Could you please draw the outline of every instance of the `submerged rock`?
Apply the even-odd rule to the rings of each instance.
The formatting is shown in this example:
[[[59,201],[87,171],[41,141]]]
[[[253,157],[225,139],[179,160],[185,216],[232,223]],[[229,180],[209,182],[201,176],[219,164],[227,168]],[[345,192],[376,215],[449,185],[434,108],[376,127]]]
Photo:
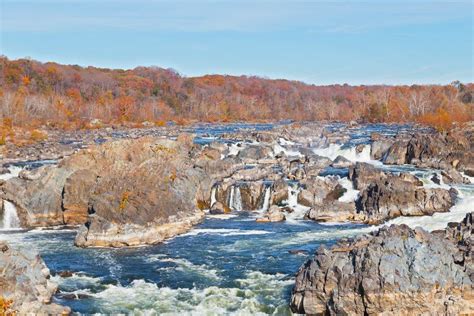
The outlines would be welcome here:
[[[292,294],[290,305],[293,312],[314,315],[371,315],[375,314],[406,315],[435,314],[449,315],[470,314],[474,309],[474,263],[471,251],[473,239],[472,212],[460,223],[449,224],[444,231],[429,233],[420,228],[412,229],[405,225],[394,225],[382,228],[376,232],[358,237],[354,240],[342,240],[330,249],[322,247],[318,250],[314,258],[305,263],[298,272]]]
[[[52,315],[65,315],[71,312],[69,307],[65,307],[52,302],[52,296],[57,292],[57,285],[49,280],[50,276],[50,272],[38,254],[32,250],[23,250],[19,251],[11,248],[11,246],[0,240],[0,300],[3,306],[0,306],[0,314],[5,311],[5,315],[12,315],[16,314],[23,315],[29,314]]]

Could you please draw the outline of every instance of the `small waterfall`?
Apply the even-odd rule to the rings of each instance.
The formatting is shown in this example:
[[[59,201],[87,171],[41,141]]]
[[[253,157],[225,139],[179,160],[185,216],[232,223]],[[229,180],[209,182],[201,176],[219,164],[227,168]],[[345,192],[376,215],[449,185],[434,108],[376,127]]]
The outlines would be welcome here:
[[[359,196],[360,191],[355,189],[354,188],[352,182],[347,178],[339,178],[338,181],[341,186],[346,189],[346,191],[338,200],[341,202],[345,202],[347,203],[354,202]]]
[[[287,222],[291,222],[295,223],[298,221],[303,219],[306,213],[310,208],[302,205],[298,204],[298,195],[301,189],[297,186],[293,186],[289,185],[288,188],[288,198],[287,202],[288,206],[292,208],[293,210],[294,211],[286,215],[286,218]]]
[[[214,186],[211,190],[211,196],[210,207],[212,207],[216,202],[216,198],[217,188],[215,187]]]
[[[234,197],[234,186],[231,187],[230,195],[228,203],[229,208],[233,209]]]
[[[297,201],[298,197],[298,189],[289,185],[288,188],[288,204],[290,207],[294,207],[298,205]]]
[[[270,205],[271,187],[269,186],[267,187],[266,188],[263,202],[262,209],[261,207],[260,211],[264,212],[268,210]]]
[[[317,148],[313,150],[314,153],[320,156],[326,157],[334,161],[339,155],[353,162],[373,162],[370,156],[370,145],[365,145],[360,153],[356,151],[356,147],[342,148],[344,146],[340,144],[331,144],[327,147],[323,148]]]
[[[6,229],[4,230],[11,229],[20,228],[20,222],[19,218],[17,214],[17,210],[14,204],[8,201],[4,201],[4,208],[2,224],[0,227],[0,229]]]
[[[237,185],[237,187],[235,190],[235,195],[233,201],[232,208],[235,210],[240,211],[242,210],[242,206],[241,193],[240,189]]]

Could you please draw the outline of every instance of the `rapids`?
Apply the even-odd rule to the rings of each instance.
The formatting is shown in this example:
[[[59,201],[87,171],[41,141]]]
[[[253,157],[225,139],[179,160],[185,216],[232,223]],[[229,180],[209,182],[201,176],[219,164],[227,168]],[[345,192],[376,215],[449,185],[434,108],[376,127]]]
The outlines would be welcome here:
[[[320,245],[332,245],[340,238],[369,232],[379,227],[341,223],[323,224],[303,220],[305,209],[297,203],[297,187],[292,185],[289,189],[288,204],[296,209],[285,222],[273,223],[259,223],[255,221],[256,215],[269,207],[270,188],[266,188],[264,201],[259,213],[236,211],[228,215],[208,216],[205,221],[189,232],[154,246],[118,249],[81,249],[73,246],[75,230],[41,230],[19,231],[1,230],[0,237],[19,247],[36,248],[54,275],[53,280],[59,284],[59,291],[54,298],[58,303],[69,306],[77,313],[129,313],[194,315],[199,314],[219,315],[226,314],[244,315],[255,314],[290,314],[288,303],[295,273]],[[474,184],[455,186],[461,193],[458,200],[449,213],[439,213],[432,216],[396,218],[383,225],[404,223],[412,227],[420,226],[428,230],[442,229],[448,222],[462,219],[474,204]],[[364,129],[354,130],[352,139],[346,144],[338,144],[323,148],[314,148],[316,153],[332,158],[341,155],[353,161],[371,161],[366,146],[362,152],[357,153],[354,146],[361,143],[367,144],[371,132],[375,131],[391,135],[406,126],[385,128],[375,125],[369,125]],[[419,169],[412,166],[385,166],[373,161],[379,167],[392,172],[408,171],[420,177],[426,186],[437,186],[429,178],[436,170]],[[340,198],[343,202],[357,199],[358,193],[347,178],[340,177],[339,182],[348,191]],[[220,130],[213,134],[207,127],[197,131],[206,134],[197,141],[203,143],[216,138],[222,133],[232,131],[228,129]],[[233,187],[230,204],[234,210],[242,210],[239,187]],[[284,146],[295,145],[281,138],[276,150],[285,150],[293,155],[299,155],[293,150],[286,150]],[[11,173],[2,178],[17,176],[22,167],[12,166]],[[11,207],[6,203],[3,219],[5,229],[5,218],[11,218]],[[60,277],[57,273],[63,271],[73,271],[72,277]],[[230,146],[232,155],[239,151],[235,144]],[[215,202],[215,189],[211,196]],[[8,224],[16,221],[8,219]],[[265,124],[262,129],[270,128]]]

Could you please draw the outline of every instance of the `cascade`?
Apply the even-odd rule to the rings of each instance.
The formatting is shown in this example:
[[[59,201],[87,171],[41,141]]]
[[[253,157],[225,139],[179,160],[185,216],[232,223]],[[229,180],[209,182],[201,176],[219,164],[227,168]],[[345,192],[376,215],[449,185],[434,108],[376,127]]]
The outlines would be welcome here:
[[[4,208],[2,224],[0,227],[0,229],[11,229],[20,228],[20,221],[17,212],[17,210],[14,204],[8,201],[4,201]]]
[[[213,187],[211,191],[211,196],[210,207],[212,207],[216,202],[216,198],[217,188],[215,187]]]
[[[240,188],[237,186],[235,190],[235,191],[232,208],[235,210],[240,211],[242,210],[242,206],[241,193]]]
[[[262,208],[261,207],[260,211],[267,211],[269,208],[271,192],[271,188],[269,185],[267,188],[266,186],[265,193]]]

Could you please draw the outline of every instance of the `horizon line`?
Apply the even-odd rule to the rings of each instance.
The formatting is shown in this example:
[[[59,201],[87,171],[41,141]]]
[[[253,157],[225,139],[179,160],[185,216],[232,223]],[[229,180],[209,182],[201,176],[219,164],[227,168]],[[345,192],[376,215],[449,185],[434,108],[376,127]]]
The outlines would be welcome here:
[[[180,71],[172,67],[165,67],[151,64],[147,65],[143,64],[138,64],[133,67],[119,66],[111,66],[97,65],[86,63],[74,63],[39,59],[29,56],[11,58],[5,54],[1,54],[0,57],[6,58],[10,61],[29,60],[45,64],[50,63],[54,63],[63,66],[78,66],[84,69],[91,68],[114,70],[132,71],[138,68],[157,68],[172,71],[179,75],[180,77],[190,79],[208,76],[218,76],[258,78],[259,79],[274,81],[286,81],[300,83],[309,86],[325,87],[334,86],[345,86],[345,85],[353,87],[372,86],[400,87],[405,86],[444,86],[459,82],[463,84],[474,84],[474,81],[464,81],[457,79],[453,79],[448,82],[443,83],[439,82],[412,82],[408,83],[404,82],[392,83],[382,83],[378,82],[364,83],[335,82],[329,83],[318,83],[305,81],[304,79],[298,79],[294,78],[252,74],[238,73],[230,73],[210,72],[190,75]]]

